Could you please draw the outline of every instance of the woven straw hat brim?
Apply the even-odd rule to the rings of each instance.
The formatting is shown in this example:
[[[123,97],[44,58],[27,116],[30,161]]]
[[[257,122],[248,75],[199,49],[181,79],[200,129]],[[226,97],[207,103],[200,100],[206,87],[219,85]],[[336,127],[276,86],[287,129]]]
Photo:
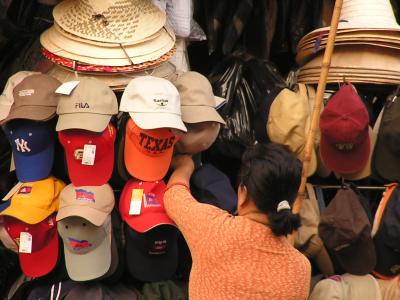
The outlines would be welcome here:
[[[166,24],[166,16],[158,7],[148,0],[65,0],[58,4],[53,11],[53,16],[56,23],[65,31],[75,35],[89,40],[113,43],[133,43],[144,39],[152,35],[161,29]]]

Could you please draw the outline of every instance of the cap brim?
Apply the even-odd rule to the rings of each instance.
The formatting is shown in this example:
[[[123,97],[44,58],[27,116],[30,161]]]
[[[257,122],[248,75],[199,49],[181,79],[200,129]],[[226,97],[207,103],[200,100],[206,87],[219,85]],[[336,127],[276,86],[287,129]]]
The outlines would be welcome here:
[[[110,121],[112,116],[103,114],[85,113],[70,113],[68,114],[60,114],[58,120],[56,127],[56,131],[59,131],[69,129],[82,129],[95,132],[101,132],[105,130]]]
[[[350,174],[354,173],[359,172],[366,166],[370,152],[371,144],[370,137],[366,138],[352,151],[345,152],[337,150],[334,146],[329,144],[322,133],[320,143],[320,149],[321,157],[325,165],[330,169],[340,174]]]
[[[13,217],[25,223],[33,225],[34,224],[38,224],[51,215],[54,211],[47,210],[36,207],[16,204],[11,201],[11,205],[6,209],[0,213],[0,215],[9,216]]]
[[[48,120],[56,115],[56,107],[50,106],[22,106],[11,109],[10,112],[7,117],[3,122],[5,123],[15,119],[26,119],[38,121],[43,121]]]
[[[400,253],[394,250],[387,245],[386,244],[381,232],[379,230],[373,239],[375,247],[377,258],[376,264],[374,270],[377,273],[386,277],[393,277],[399,275],[397,269],[393,269],[394,266],[398,266],[400,261]],[[390,271],[394,270],[395,272]]]
[[[61,208],[58,212],[56,217],[56,221],[57,221],[73,216],[80,217],[89,221],[93,224],[97,226],[101,226],[107,218],[108,214],[102,211],[93,208],[88,206],[80,205],[76,205],[78,206],[66,206]]]
[[[171,128],[177,129],[187,133],[187,129],[182,120],[180,115],[176,114],[166,113],[137,113],[129,112],[129,114],[137,126],[143,129]]]
[[[216,104],[214,108],[217,109],[219,109],[227,103],[227,100],[224,98],[218,96],[214,96],[215,102]]]
[[[173,231],[166,227],[164,234],[168,236],[169,241],[176,239],[176,241],[169,244],[167,253],[160,255],[149,255],[145,254],[138,249],[136,242],[136,238],[139,233],[134,232],[131,228],[127,228],[126,247],[127,268],[129,273],[133,278],[146,282],[153,282],[171,279],[175,273],[178,265],[178,245],[177,241],[180,233],[176,230]],[[165,239],[164,235],[163,239]]]
[[[172,159],[173,151],[173,147],[171,147],[164,152],[163,155],[155,156],[148,156],[139,151],[133,142],[129,138],[125,137],[124,156],[125,165],[128,171],[133,177],[143,181],[154,181],[161,180],[167,173]]]
[[[214,121],[222,124],[226,124],[225,122],[219,114],[215,109],[215,108],[208,106],[181,106],[182,116],[182,118],[183,122],[188,123],[196,123]]]
[[[44,150],[35,154],[31,155],[23,155],[13,150],[13,156],[16,170],[16,174],[19,181],[24,182],[32,182],[36,181],[41,180],[50,176],[52,170],[54,158],[54,144],[52,141]]]
[[[176,225],[169,217],[166,213],[160,213],[150,213],[143,215],[139,216],[141,217],[129,218],[125,219],[125,222],[133,229],[138,232],[143,233],[148,231],[158,226],[163,225],[170,225],[176,227]]]
[[[30,277],[40,277],[45,275],[49,273],[54,269],[57,264],[59,251],[59,245],[58,236],[56,228],[55,229],[47,244],[39,251],[33,252],[29,254],[23,253],[19,253],[19,259],[21,268],[24,274]]]

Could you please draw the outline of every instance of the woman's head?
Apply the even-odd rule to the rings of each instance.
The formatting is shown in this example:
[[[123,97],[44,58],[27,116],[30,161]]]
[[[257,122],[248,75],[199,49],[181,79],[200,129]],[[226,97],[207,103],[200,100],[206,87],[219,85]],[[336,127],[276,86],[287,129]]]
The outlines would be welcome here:
[[[268,225],[276,236],[287,235],[300,226],[300,220],[299,215],[292,214],[291,209],[285,209],[285,205],[281,206],[278,211],[278,206],[282,201],[286,201],[291,205],[295,201],[300,183],[302,166],[300,161],[284,146],[279,144],[269,143],[271,144],[257,144],[247,149],[242,157],[242,163],[239,177],[240,189],[245,189],[246,193],[246,201],[253,202],[258,211],[268,214]]]

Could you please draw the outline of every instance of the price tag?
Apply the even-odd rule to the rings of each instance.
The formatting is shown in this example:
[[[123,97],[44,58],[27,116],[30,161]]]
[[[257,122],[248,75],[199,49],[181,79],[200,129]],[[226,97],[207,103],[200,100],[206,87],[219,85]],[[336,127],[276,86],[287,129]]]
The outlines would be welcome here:
[[[141,213],[141,208],[144,190],[142,189],[133,189],[132,191],[130,207],[129,211],[129,215],[140,215]]]
[[[20,232],[20,238],[19,253],[32,253],[32,236],[30,233],[26,232]]]
[[[82,165],[94,165],[96,150],[96,145],[86,144],[85,143],[84,147],[82,159]]]
[[[56,93],[65,95],[69,96],[79,83],[79,81],[68,81],[70,82],[66,82],[59,86],[55,92]]]
[[[21,187],[23,184],[24,183],[20,182],[18,183],[3,197],[2,201],[6,201],[10,199],[14,194],[18,192],[18,191]]]

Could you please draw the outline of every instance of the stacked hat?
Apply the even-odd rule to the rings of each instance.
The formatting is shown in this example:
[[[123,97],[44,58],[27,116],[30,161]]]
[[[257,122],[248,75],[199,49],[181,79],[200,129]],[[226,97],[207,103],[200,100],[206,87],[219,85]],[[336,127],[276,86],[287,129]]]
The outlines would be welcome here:
[[[61,2],[53,9],[54,25],[42,34],[40,40],[43,47],[43,55],[58,65],[82,72],[123,74],[122,73],[142,71],[152,69],[169,60],[175,52],[175,34],[167,27],[165,13],[153,4],[151,0],[117,1],[70,0]]]
[[[206,77],[196,72],[189,71],[180,75],[174,83],[178,90],[180,95],[181,103],[182,119],[188,129],[187,133],[183,135],[175,147],[179,153],[195,154],[207,150],[213,144],[217,137],[220,129],[220,124],[224,125],[225,122],[216,110],[226,102],[225,99],[215,96],[213,92],[211,84]]]
[[[119,205],[119,208],[123,221],[127,223],[126,240],[126,255],[128,271],[133,278],[143,281],[159,281],[171,279],[175,273],[178,263],[178,242],[179,232],[175,224],[168,216],[165,211],[163,201],[164,191],[166,187],[164,181],[152,182],[142,182],[131,180],[126,183],[122,192]]]
[[[105,275],[112,267],[113,256],[112,245],[112,227],[110,214],[113,209],[115,201],[113,191],[110,185],[106,184],[99,186],[84,186],[76,187],[72,183],[63,189],[60,196],[60,207],[57,215],[58,227],[58,231],[64,242],[64,252],[67,271],[71,279],[78,281],[85,281],[99,278]]]
[[[335,50],[332,56],[327,82],[336,82],[349,80],[355,83],[388,84],[397,84],[400,78],[400,65],[397,58],[399,54],[400,46],[399,40],[400,34],[400,27],[397,23],[389,0],[344,0],[341,12],[335,43]],[[325,27],[313,31],[301,39],[297,48],[297,62],[302,66],[298,75],[299,82],[308,83],[318,83],[324,50],[326,46],[330,27]]]
[[[33,277],[41,277],[51,272],[56,266],[58,259],[58,238],[55,215],[58,210],[60,193],[65,184],[61,181],[53,177],[42,180],[33,182],[20,183],[15,186],[6,197],[10,197],[0,214],[1,219],[0,234],[0,238],[4,245],[10,249],[18,252],[21,268],[25,275]]]
[[[149,76],[135,78],[129,83],[122,96],[120,106],[120,111],[127,112],[131,117],[126,124],[125,132],[124,159],[127,170],[134,177],[140,180],[147,181],[153,181],[160,180],[166,175],[172,158],[173,148],[179,137],[178,131],[186,132],[187,130],[181,118],[180,97],[178,91],[172,83],[165,79]]]

